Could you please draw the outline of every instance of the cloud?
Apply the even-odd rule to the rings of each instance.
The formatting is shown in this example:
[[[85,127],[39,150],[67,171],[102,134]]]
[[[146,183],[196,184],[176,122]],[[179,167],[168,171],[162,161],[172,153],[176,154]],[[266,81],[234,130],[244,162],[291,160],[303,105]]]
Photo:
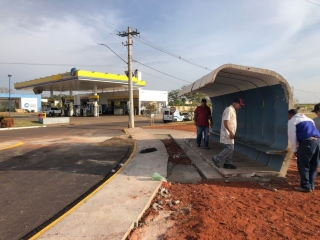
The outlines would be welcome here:
[[[114,34],[118,30],[124,31],[130,26],[139,30],[142,37],[184,58],[206,67],[214,69],[225,63],[232,63],[270,69],[279,73],[298,89],[309,90],[317,88],[320,50],[319,40],[320,14],[320,7],[301,0],[284,0],[254,1],[250,0],[206,1],[143,1],[139,0],[126,1],[80,0],[74,1],[50,0],[46,1],[36,0],[5,1],[0,0],[0,13],[1,17],[0,28],[1,35],[0,50],[0,62],[70,63],[75,64],[108,65],[104,67],[91,67],[87,70],[122,73],[126,65],[107,48],[96,43],[105,43],[126,60],[128,50],[121,44],[127,40]],[[188,81],[195,81],[209,72],[188,64],[134,40],[133,49],[133,58],[161,71]],[[12,81],[21,81],[67,71],[71,67],[0,65],[0,86],[7,84],[7,74],[13,74]],[[167,90],[180,88],[185,83],[133,62],[133,67],[140,69],[149,89]]]

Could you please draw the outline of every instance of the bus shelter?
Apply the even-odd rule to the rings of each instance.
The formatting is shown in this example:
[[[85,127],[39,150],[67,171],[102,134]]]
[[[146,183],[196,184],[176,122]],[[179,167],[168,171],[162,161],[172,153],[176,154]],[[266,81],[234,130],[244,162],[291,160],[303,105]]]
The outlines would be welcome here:
[[[181,90],[178,95],[181,96],[190,92],[196,92],[205,94],[211,99],[212,105],[212,127],[210,130],[210,138],[214,141],[219,142],[220,138],[220,130],[223,112],[226,107],[232,104],[233,99],[239,97],[243,99],[246,105],[237,112],[237,120],[238,123],[235,142],[235,151],[278,172],[278,176],[285,176],[292,156],[292,152],[288,143],[287,124],[288,120],[287,113],[289,109],[293,107],[293,99],[291,89],[288,83],[282,76],[275,72],[270,70],[232,64],[225,64],[199,79]]]

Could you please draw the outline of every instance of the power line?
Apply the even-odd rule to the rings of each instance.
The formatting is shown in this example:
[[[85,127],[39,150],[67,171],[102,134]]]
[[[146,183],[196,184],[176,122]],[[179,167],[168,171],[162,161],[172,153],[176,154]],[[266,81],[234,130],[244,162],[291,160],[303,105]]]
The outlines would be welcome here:
[[[127,64],[129,64],[122,58],[114,51],[108,46],[105,44],[101,44],[97,43],[100,45],[102,45],[106,47],[110,50],[124,62]]]
[[[63,15],[66,16],[66,17],[74,20],[85,24],[98,29],[103,31],[107,31],[104,29],[102,29],[98,27],[88,23],[80,20],[76,18],[71,17],[68,15],[55,10],[51,8],[50,8],[38,3],[39,6],[48,10],[50,10],[59,14],[59,15]],[[33,2],[34,5],[38,5],[36,4]]]
[[[320,94],[320,92],[312,92],[298,89],[294,88],[294,90],[295,90],[306,93],[316,94]]]
[[[153,48],[162,52],[178,59],[185,62],[197,67],[210,71],[212,71],[213,70],[206,67],[202,66],[198,64],[183,58],[180,56],[173,53],[161,47],[156,45],[145,39],[141,37],[139,38],[135,37],[135,41],[136,40],[141,43]]]
[[[108,21],[103,18],[87,12],[82,9],[78,6],[77,5],[73,5],[65,1],[64,3],[72,7],[76,7],[77,8],[81,11],[96,18],[102,19],[104,21],[112,25],[117,26],[117,25],[113,23]]]
[[[193,82],[187,81],[182,79],[171,75],[163,72],[154,68],[151,67],[136,60],[133,60],[133,62],[136,62],[140,64],[153,70],[168,76],[172,78],[174,78],[178,80],[190,83],[191,83]]]
[[[43,66],[76,66],[93,67],[99,67],[101,66],[106,67],[104,66],[111,67],[119,67],[121,66],[111,65],[93,65],[83,64],[79,64],[69,63],[71,64],[65,63],[58,64],[54,63],[28,63],[10,62],[0,62],[0,64],[13,65],[33,65],[38,66],[36,65]]]
[[[312,4],[316,5],[320,7],[320,5],[311,1],[307,0],[304,0]]]

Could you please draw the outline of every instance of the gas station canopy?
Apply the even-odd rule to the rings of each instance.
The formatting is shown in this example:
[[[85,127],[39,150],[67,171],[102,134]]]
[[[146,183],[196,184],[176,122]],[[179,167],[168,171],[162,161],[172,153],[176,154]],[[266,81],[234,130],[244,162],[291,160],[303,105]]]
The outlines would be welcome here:
[[[62,92],[67,91],[91,91],[95,85],[97,89],[107,90],[111,90],[114,88],[127,87],[129,82],[126,75],[115,74],[100,72],[81,70],[70,69],[72,70],[69,72],[63,73],[27,81],[14,84],[15,89],[20,90],[33,90],[35,94],[40,94],[44,91],[58,91]],[[137,75],[132,78],[133,87],[144,87],[146,83],[140,79]]]

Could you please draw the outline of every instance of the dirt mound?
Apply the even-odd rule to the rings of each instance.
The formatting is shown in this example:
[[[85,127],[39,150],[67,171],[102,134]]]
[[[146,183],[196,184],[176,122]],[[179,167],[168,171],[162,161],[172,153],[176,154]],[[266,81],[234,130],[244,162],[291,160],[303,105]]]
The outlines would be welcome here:
[[[95,144],[96,145],[101,146],[112,147],[125,146],[129,146],[133,145],[134,141],[134,139],[130,136],[125,135],[121,136],[116,136],[109,139],[103,142]]]
[[[294,187],[299,186],[299,176],[296,165],[296,160],[292,160],[287,173],[286,181],[280,182],[223,182],[219,181],[213,182],[204,182],[197,184],[174,184],[164,183],[163,187],[168,191],[167,197],[157,194],[139,222],[139,227],[132,231],[129,240],[143,239],[156,239],[152,233],[157,233],[153,221],[163,228],[158,239],[186,239],[190,240],[203,239],[314,239],[320,239],[320,206],[319,202],[320,194],[319,187],[311,193],[303,193],[294,191]],[[196,126],[189,124],[184,126],[180,125],[165,127],[170,129],[194,131]],[[168,152],[171,156],[180,152],[172,146]],[[317,186],[320,185],[320,174],[316,180]],[[153,128],[163,128],[157,125]]]

